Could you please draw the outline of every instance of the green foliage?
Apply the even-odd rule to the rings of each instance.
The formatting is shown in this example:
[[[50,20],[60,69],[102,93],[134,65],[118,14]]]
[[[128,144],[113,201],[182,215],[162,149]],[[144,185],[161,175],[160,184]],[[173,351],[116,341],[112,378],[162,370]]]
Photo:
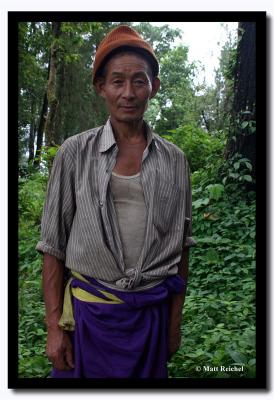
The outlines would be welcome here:
[[[227,36],[227,40],[221,50],[220,64],[218,69],[215,72],[215,81],[214,85],[209,87],[204,84],[197,88],[197,93],[195,101],[195,107],[197,110],[200,117],[200,125],[210,132],[229,129],[232,121],[231,116],[233,108],[234,92],[234,78],[236,62],[237,44],[237,40],[230,32]]]
[[[48,176],[50,171],[56,154],[60,146],[58,145],[54,145],[52,146],[42,146],[41,149],[40,160],[40,164],[41,170],[43,167],[43,170]]]
[[[133,28],[137,30],[141,34],[145,40],[149,42],[153,48],[156,56],[160,60],[164,56],[169,53],[171,45],[175,40],[176,38],[180,38],[182,33],[179,29],[173,29],[167,24],[160,27],[154,26],[147,22],[142,22],[138,24],[133,24]]]
[[[208,163],[208,158],[212,153],[216,156],[221,158],[223,153],[225,136],[223,131],[215,132],[214,135],[192,125],[185,125],[176,129],[168,131],[169,135],[161,135],[165,138],[175,144],[183,150],[187,158],[192,172],[200,169],[205,168]]]
[[[244,110],[244,111],[239,112],[236,118],[235,119],[235,124],[234,128],[236,132],[246,135],[251,135],[256,133],[256,121],[252,119],[252,112],[248,110]]]
[[[223,165],[220,169],[220,174],[223,178],[222,180],[223,184],[229,186],[230,190],[237,189],[238,184],[243,184],[247,182],[251,183],[255,182],[251,175],[252,173],[252,166],[250,160],[244,157],[240,153],[235,153],[232,157],[228,159],[226,164]]]
[[[206,188],[209,192],[209,198],[218,201],[220,199],[224,191],[224,186],[220,184],[211,184],[206,187]]]
[[[163,134],[170,130],[182,125],[192,124],[197,125],[199,118],[196,111],[195,104],[195,93],[192,82],[195,70],[195,64],[188,62],[188,47],[180,45],[180,46],[171,49],[160,58],[160,74],[161,84],[160,89],[155,98],[154,105],[157,101],[159,113],[154,116],[154,121],[150,121],[155,128],[156,132]]]
[[[205,169],[194,172],[192,176],[193,196],[193,233],[198,245],[191,250],[189,282],[183,314],[182,332],[183,338],[181,348],[169,363],[169,371],[170,377],[236,377],[253,378],[256,373],[255,331],[255,197],[253,191],[247,194],[243,185],[246,169],[250,171],[250,164],[248,160],[237,156],[226,162],[221,159],[217,159],[214,155],[206,162],[212,166]],[[241,171],[238,177],[231,176],[231,169]],[[242,367],[243,371],[233,371],[233,366]],[[227,368],[231,370],[221,371],[221,366]]]
[[[37,131],[43,99],[46,88],[47,74],[47,65],[49,57],[50,31],[49,23],[45,22],[36,23],[34,22],[20,22],[18,25],[18,99],[18,125],[19,147],[19,158],[22,163],[26,161],[26,149],[28,149],[31,131]]]
[[[40,223],[42,211],[43,204],[45,196],[45,190],[47,182],[47,177],[39,173],[35,173],[29,178],[23,178],[19,179],[19,217],[20,215],[19,223],[30,225],[34,226]]]
[[[40,237],[40,225],[42,210],[47,182],[47,177],[38,173],[19,179],[19,282],[19,296],[18,300],[19,308],[19,376],[28,378],[31,377],[46,377],[49,371],[50,365],[45,355],[46,333],[44,327],[44,309],[41,286],[41,259],[36,250],[35,247]]]

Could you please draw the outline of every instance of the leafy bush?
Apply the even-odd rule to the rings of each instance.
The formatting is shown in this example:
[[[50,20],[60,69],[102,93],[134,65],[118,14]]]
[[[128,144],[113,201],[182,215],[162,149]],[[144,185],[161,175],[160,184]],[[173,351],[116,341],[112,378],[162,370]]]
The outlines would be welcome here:
[[[236,155],[234,159],[226,161],[214,160],[213,164],[207,163],[207,169],[197,171],[192,175],[193,211],[193,234],[197,241],[197,246],[191,250],[189,283],[183,314],[184,318],[182,325],[183,341],[180,349],[169,364],[170,377],[254,377],[256,361],[255,348],[255,196],[253,192],[246,194],[242,178],[247,173],[246,168],[250,170],[249,161]],[[221,367],[243,366],[243,371],[220,371]],[[237,169],[239,175],[231,177],[232,169]]]
[[[249,160],[238,153],[235,153],[232,157],[227,160],[227,163],[222,166],[220,173],[223,177],[222,184],[229,184],[231,189],[237,189],[237,184],[253,183],[253,179],[251,175],[252,171],[252,166]]]
[[[24,222],[34,226],[39,224],[40,222],[45,196],[45,191],[47,183],[47,176],[39,173],[35,173],[29,178],[23,178],[19,179],[19,222],[24,224]]]
[[[19,179],[19,297],[18,301],[19,307],[19,377],[44,377],[48,375],[50,365],[45,355],[46,333],[44,327],[44,309],[41,285],[41,259],[35,248],[40,236],[40,223],[47,181],[47,177],[37,173],[25,178]]]
[[[183,149],[184,153],[185,153],[189,163],[191,171],[193,172],[206,167],[208,161],[208,157],[213,154],[217,157],[222,157],[223,150],[224,146],[224,135],[223,131],[218,131],[213,134],[205,131],[192,125],[185,125],[173,130],[169,130],[169,135],[162,135],[163,137],[172,142],[178,146]]]

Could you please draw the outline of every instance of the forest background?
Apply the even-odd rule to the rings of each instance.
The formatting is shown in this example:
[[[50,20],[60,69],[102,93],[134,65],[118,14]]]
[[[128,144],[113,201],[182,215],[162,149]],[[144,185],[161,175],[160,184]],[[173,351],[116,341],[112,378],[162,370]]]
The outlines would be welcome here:
[[[174,41],[183,33],[168,26],[157,27],[145,22],[133,25],[154,48],[160,64],[161,90],[151,102],[145,118],[159,135],[176,144],[185,152],[191,168],[193,203],[193,233],[198,245],[191,250],[189,283],[183,315],[182,332],[183,338],[181,347],[169,364],[169,377],[254,377],[256,372],[255,335],[255,142],[256,135],[255,23],[239,23],[237,41],[228,36],[221,52],[220,66],[215,72],[215,85],[194,84],[198,69],[196,64],[188,61],[188,48],[184,45],[173,46]],[[41,217],[50,167],[59,145],[69,136],[105,123],[108,114],[101,99],[96,94],[91,82],[91,70],[96,48],[107,32],[121,23],[101,22],[20,22],[19,27],[18,126],[19,146],[19,377],[47,377],[50,371],[50,365],[45,355],[45,342],[44,309],[41,286],[41,256],[34,250],[40,235]],[[202,366],[243,366],[242,372],[196,369]]]

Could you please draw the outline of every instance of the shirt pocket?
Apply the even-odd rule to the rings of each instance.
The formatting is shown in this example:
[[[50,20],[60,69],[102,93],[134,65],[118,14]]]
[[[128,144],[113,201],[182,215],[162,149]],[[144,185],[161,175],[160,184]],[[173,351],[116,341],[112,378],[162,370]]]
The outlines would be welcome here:
[[[156,185],[154,197],[153,218],[154,224],[159,232],[165,233],[171,229],[174,223],[174,219],[176,207],[178,200],[178,196],[179,190],[177,186],[167,181],[161,179],[156,182]]]

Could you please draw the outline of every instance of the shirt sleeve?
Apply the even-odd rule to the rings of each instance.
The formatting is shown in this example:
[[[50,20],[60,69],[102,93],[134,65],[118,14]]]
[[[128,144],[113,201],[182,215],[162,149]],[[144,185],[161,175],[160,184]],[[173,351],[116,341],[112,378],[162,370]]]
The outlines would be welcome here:
[[[67,140],[59,148],[54,160],[47,188],[47,193],[42,216],[41,227],[41,238],[35,249],[41,253],[47,253],[52,255],[65,262],[66,252],[66,248],[76,208],[75,197],[75,163],[76,155],[73,151],[73,146],[70,145],[71,141]]]
[[[189,167],[187,162],[186,184],[186,201],[185,218],[184,235],[184,239],[183,248],[189,248],[196,245],[197,244],[193,237],[192,236],[192,198],[191,189],[190,172]]]

